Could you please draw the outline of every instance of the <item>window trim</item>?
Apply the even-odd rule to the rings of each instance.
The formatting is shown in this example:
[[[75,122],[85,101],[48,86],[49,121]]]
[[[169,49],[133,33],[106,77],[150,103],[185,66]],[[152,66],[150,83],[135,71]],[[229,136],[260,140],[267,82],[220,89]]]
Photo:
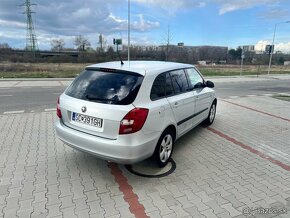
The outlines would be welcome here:
[[[159,100],[165,98],[166,98],[166,91],[164,86],[164,96],[163,97],[159,97],[152,99],[151,95],[152,93],[153,86],[155,82],[158,77],[164,74],[167,74],[165,73],[167,72],[163,72],[159,74],[155,77],[155,78],[152,84],[150,92],[150,97],[151,101],[154,101]],[[166,80],[166,75],[165,76],[165,82]]]
[[[187,69],[194,69],[199,75],[202,79],[203,81],[203,85],[205,85],[205,80],[203,76],[202,75],[195,66],[194,67],[184,68],[185,72],[187,76],[188,81],[190,84],[190,90],[192,91],[198,89],[200,89],[200,87],[196,88],[192,87],[192,85],[189,78],[189,73],[188,75]]]
[[[193,67],[179,68],[176,69],[163,72],[160,73],[155,77],[151,87],[150,93],[150,97],[151,101],[154,101],[170,97],[175,96],[192,91],[198,88],[195,88],[191,87],[191,84],[189,80],[189,76],[186,70],[189,69],[194,68],[201,77],[203,80],[203,84],[205,84],[205,81],[202,75],[197,69],[194,65]],[[169,74],[170,79],[171,81],[171,85],[173,89],[173,94],[169,95],[166,94],[166,88],[165,91],[165,95],[164,97],[160,97],[153,99],[151,97],[152,88],[155,81],[158,76],[162,74],[165,74],[165,80],[166,78],[166,74]],[[185,74],[188,85],[188,90],[177,93],[175,92],[171,75],[170,74],[170,72],[177,71],[179,70],[183,70]]]

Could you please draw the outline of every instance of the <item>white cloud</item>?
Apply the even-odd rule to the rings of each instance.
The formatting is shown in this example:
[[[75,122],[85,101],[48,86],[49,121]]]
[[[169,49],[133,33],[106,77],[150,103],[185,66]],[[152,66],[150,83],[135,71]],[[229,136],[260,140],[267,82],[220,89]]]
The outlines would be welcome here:
[[[268,41],[266,40],[260,40],[262,41],[258,41],[255,46],[255,50],[258,52],[262,52],[266,50],[265,49],[266,45],[272,44]]]
[[[186,9],[192,8],[203,7],[206,5],[206,1],[209,1],[207,0],[132,0],[132,1],[137,3],[151,5],[162,8],[169,11],[176,11],[179,9]]]
[[[131,30],[139,31],[143,32],[148,31],[152,29],[158,28],[160,27],[160,23],[156,21],[157,22],[146,20],[145,21],[144,16],[143,14],[139,14],[135,16],[140,19],[136,20],[131,21],[130,26],[131,24]],[[118,17],[115,16],[111,13],[107,19],[108,22],[116,23],[119,24],[114,26],[116,27],[113,27],[113,30],[123,31],[127,31],[128,27],[128,20],[126,19],[122,19]]]
[[[290,51],[290,42],[285,42],[287,43],[281,43],[275,44],[275,49],[274,47],[275,52],[279,51],[283,53],[289,53]],[[257,42],[255,46],[255,49],[257,52],[261,52],[265,51],[266,45],[268,45],[272,44],[272,42],[265,40],[261,40]]]
[[[280,51],[284,53],[289,53],[290,51],[290,42],[286,43],[281,43],[275,44],[275,51]]]
[[[15,28],[24,28],[26,27],[26,23],[15,21],[9,21],[0,19],[0,27],[4,27]]]
[[[32,6],[32,10],[37,12],[33,16],[34,23],[37,31],[44,31],[50,34],[69,35],[79,35],[81,34],[86,35],[101,32],[105,34],[109,34],[118,31],[127,31],[127,17],[125,14],[125,18],[117,17],[113,8],[120,6],[127,8],[122,4],[125,0],[120,1],[114,0],[106,1],[108,0],[98,0],[74,1],[64,0],[60,2],[56,0],[51,0],[49,1],[43,1],[36,6]],[[24,10],[24,8],[15,6],[19,0],[1,0],[0,15],[0,27],[5,27],[9,26],[11,29],[11,25],[16,28],[26,28],[26,24],[25,15],[20,13]],[[154,20],[150,20],[146,17],[132,14],[132,31],[149,31],[150,29],[159,27],[159,23]],[[15,14],[15,8],[19,10]]]
[[[266,5],[271,6],[277,6],[282,1],[287,1],[285,0],[131,0],[137,3],[156,6],[164,9],[171,12],[175,12],[180,9],[189,9],[201,7],[212,4],[217,4],[219,7],[219,14],[222,15],[226,13],[242,9],[252,8],[253,7],[261,5],[264,6]]]
[[[288,18],[290,13],[289,9],[278,8],[274,8],[272,9],[267,11],[263,11],[263,12],[258,14],[258,16],[262,18],[263,19],[269,19],[267,20],[276,19],[286,19]]]
[[[280,2],[278,1],[280,0],[240,0],[236,1],[220,0],[212,0],[215,2],[219,4],[220,4],[220,8],[219,13],[220,15],[237,10],[250,8],[261,5],[275,5]]]
[[[160,23],[156,21],[157,22],[148,21],[150,20],[145,20],[143,15],[141,14],[139,14],[138,17],[139,17],[139,21],[133,21],[132,25],[132,29],[134,29],[138,30],[138,29],[142,31],[146,31],[150,29],[157,28],[161,27],[160,26]]]

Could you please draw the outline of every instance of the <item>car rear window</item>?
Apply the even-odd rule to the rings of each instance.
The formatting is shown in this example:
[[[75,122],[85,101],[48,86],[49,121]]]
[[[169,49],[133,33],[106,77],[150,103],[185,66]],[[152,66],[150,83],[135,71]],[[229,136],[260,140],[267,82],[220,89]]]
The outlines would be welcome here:
[[[138,74],[128,72],[118,71],[110,72],[106,72],[95,70],[85,70],[82,74],[78,76],[66,91],[67,95],[75,98],[85,100],[109,104],[125,105],[130,104],[134,101],[138,93],[140,87],[143,80],[143,76]]]

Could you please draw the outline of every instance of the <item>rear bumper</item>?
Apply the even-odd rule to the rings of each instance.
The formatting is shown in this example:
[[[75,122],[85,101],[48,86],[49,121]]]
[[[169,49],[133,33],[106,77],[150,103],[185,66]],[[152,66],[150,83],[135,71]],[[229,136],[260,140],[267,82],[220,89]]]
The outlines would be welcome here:
[[[143,134],[142,131],[133,134],[125,135],[119,135],[116,140],[102,138],[78,131],[69,127],[65,126],[61,120],[58,120],[55,124],[57,136],[61,140],[66,144],[73,148],[92,154],[102,159],[111,161],[122,164],[132,164],[143,160],[149,157],[153,154],[156,145],[159,138],[159,133],[152,134],[148,135]]]

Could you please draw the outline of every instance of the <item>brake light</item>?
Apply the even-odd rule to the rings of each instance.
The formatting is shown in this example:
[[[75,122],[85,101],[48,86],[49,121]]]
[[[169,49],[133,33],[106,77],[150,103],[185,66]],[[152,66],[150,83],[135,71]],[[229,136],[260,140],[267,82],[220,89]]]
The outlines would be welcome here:
[[[128,112],[125,116],[121,121],[119,130],[119,134],[129,134],[134,133],[140,130],[143,126],[146,120],[149,110],[145,108],[134,108],[136,109],[132,109],[129,113]]]
[[[61,120],[62,116],[60,106],[60,97],[58,97],[57,104],[57,115]]]

